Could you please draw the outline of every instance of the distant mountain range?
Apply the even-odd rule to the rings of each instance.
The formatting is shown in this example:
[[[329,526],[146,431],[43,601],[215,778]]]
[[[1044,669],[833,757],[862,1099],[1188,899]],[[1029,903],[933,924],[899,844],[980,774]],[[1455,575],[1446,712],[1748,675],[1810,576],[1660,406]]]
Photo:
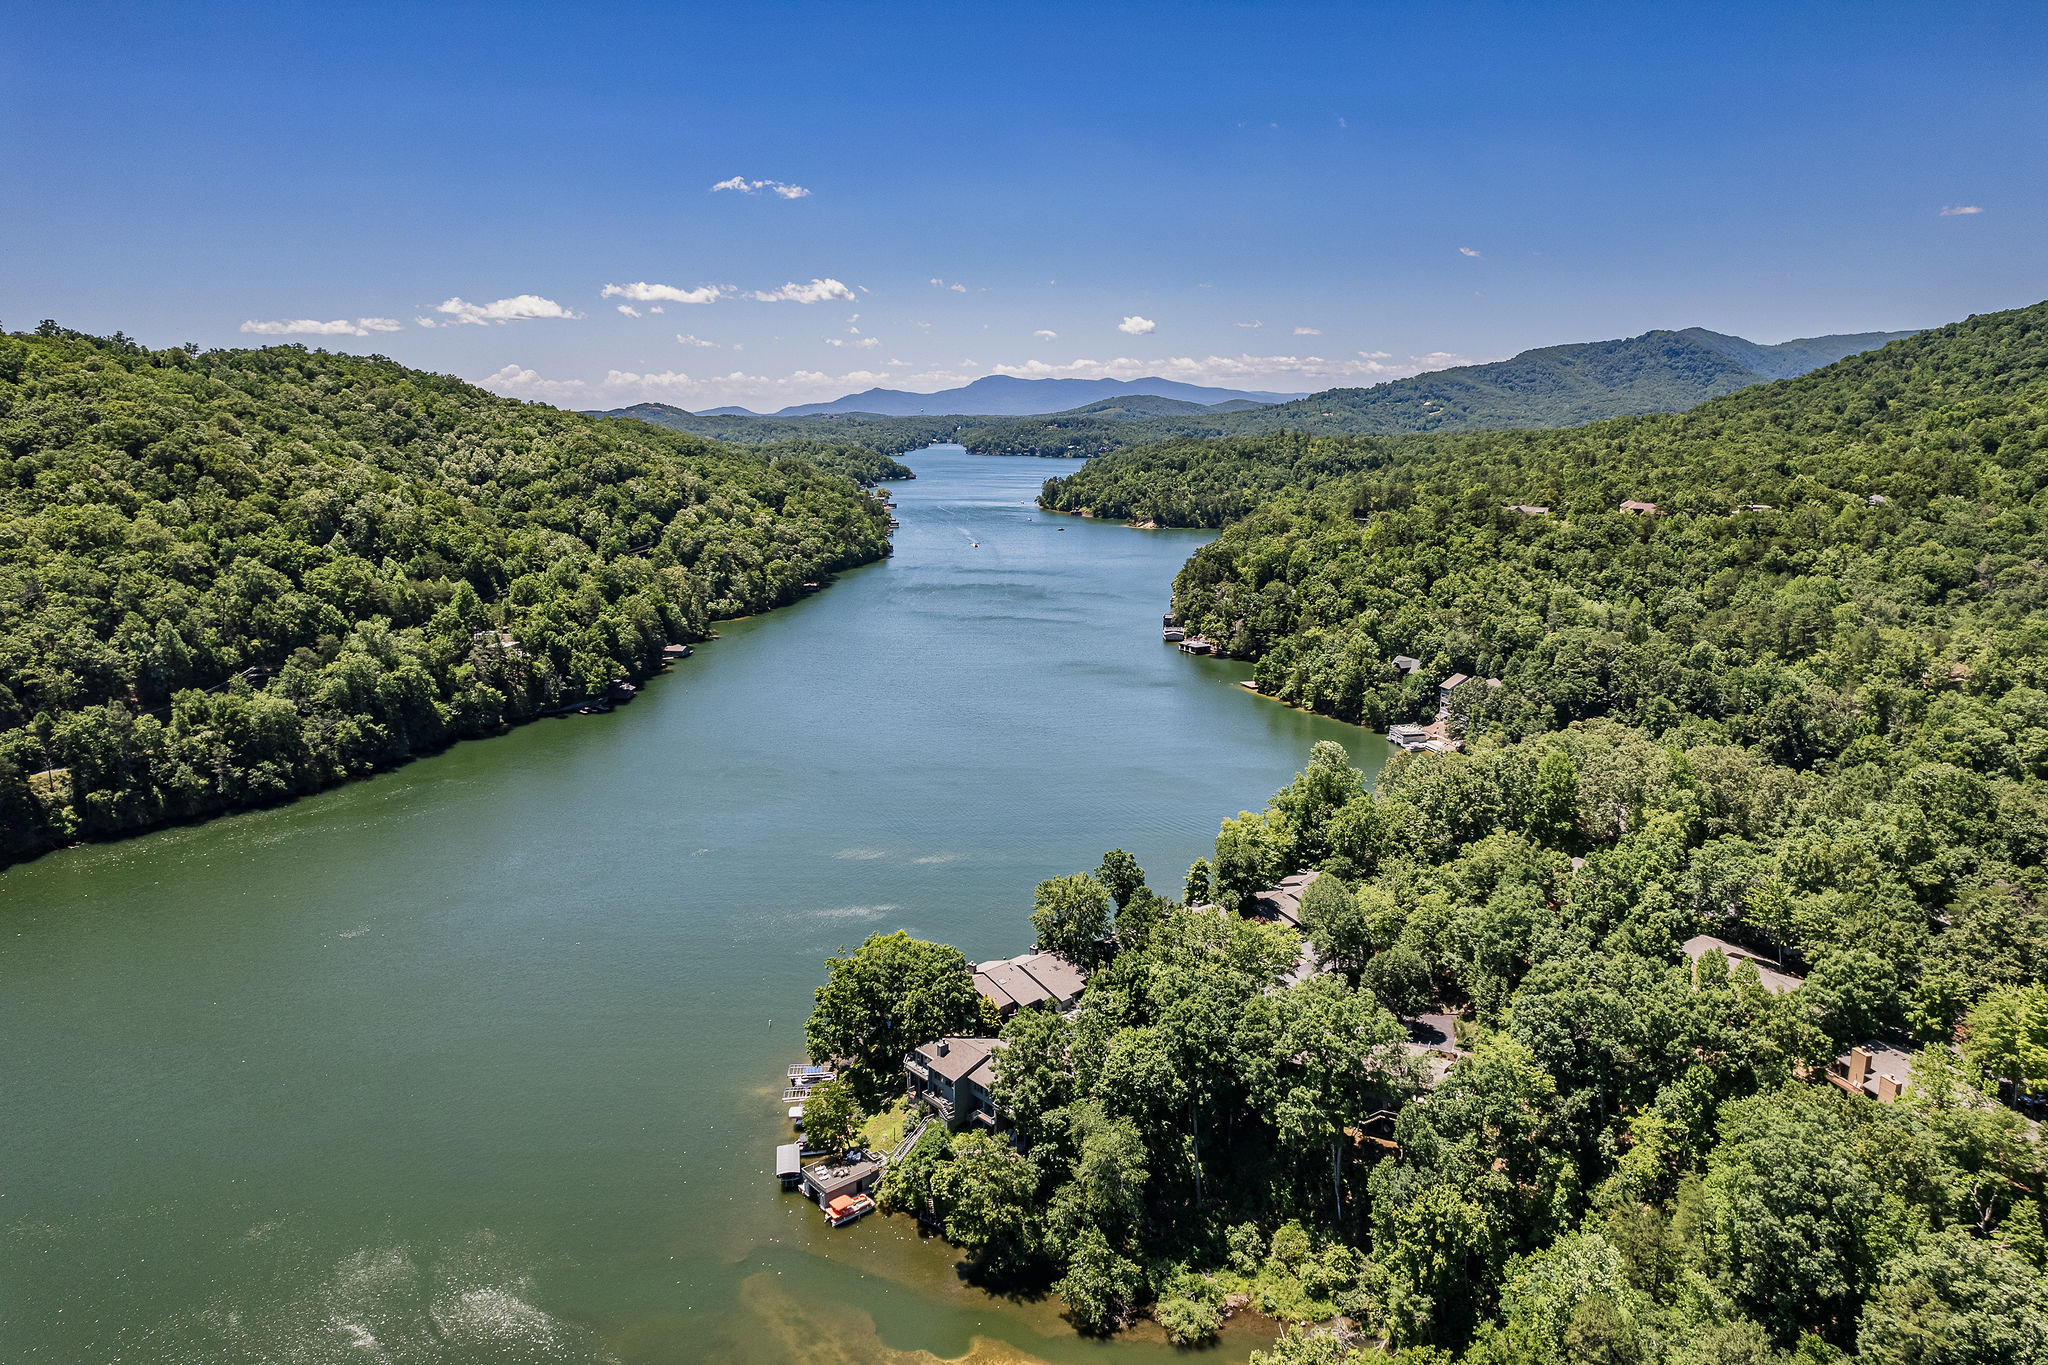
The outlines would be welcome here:
[[[758,414],[737,406],[706,410],[701,416],[769,416],[780,418],[859,413],[883,416],[960,415],[983,416],[1020,416],[1064,412],[1110,399],[1143,396],[1177,399],[1202,408],[1226,403],[1267,405],[1307,396],[1299,393],[1252,392],[1201,386],[1155,377],[1127,380],[1105,379],[1027,379],[992,374],[960,387],[927,393],[875,388],[827,402],[790,406],[771,414]]]
[[[664,404],[642,404],[597,415],[631,417],[730,441],[757,443],[812,439],[895,452],[935,440],[954,440],[982,453],[1082,457],[1171,437],[1229,436],[1284,429],[1321,434],[1390,435],[1448,430],[1569,427],[1614,417],[1687,410],[1700,402],[1759,383],[1790,378],[1915,333],[1893,332],[1822,336],[1766,345],[1700,328],[1652,331],[1630,338],[1537,348],[1497,362],[1434,371],[1369,387],[1330,389],[1304,397],[1231,391],[1164,380],[1020,380],[998,375],[928,396],[881,389],[762,417],[735,408],[695,414]],[[911,404],[909,410],[875,411],[891,404]]]

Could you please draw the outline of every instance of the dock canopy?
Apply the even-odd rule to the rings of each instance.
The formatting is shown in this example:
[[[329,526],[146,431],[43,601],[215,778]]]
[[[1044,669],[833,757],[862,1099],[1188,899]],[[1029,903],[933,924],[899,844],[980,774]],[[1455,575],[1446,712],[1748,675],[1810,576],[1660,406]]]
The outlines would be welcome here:
[[[776,1146],[776,1175],[785,1182],[792,1183],[800,1179],[802,1175],[800,1144],[792,1143]]]

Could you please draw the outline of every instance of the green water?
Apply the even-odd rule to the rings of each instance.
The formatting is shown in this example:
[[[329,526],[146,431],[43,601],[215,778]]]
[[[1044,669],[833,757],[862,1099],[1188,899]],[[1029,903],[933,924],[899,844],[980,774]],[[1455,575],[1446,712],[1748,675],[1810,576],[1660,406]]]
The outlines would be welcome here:
[[[1376,770],[1383,741],[1244,693],[1244,666],[1184,657],[1157,639],[1172,573],[1203,538],[1049,517],[1028,505],[1051,465],[939,449],[908,457],[920,479],[898,486],[898,553],[792,608],[735,624],[614,715],[545,721],[289,807],[52,855],[0,877],[0,1358],[54,1361],[855,1361],[944,1358],[1147,1361],[1185,1358],[1143,1330],[1108,1345],[1076,1338],[1050,1301],[995,1300],[961,1283],[950,1251],[893,1217],[834,1231],[768,1173],[786,1127],[777,1098],[824,955],[873,931],[905,928],[987,958],[1024,949],[1031,885],[1127,847],[1171,895],[1224,816],[1259,803],[1329,737]],[[1199,1360],[1239,1360],[1261,1339],[1248,1324]]]

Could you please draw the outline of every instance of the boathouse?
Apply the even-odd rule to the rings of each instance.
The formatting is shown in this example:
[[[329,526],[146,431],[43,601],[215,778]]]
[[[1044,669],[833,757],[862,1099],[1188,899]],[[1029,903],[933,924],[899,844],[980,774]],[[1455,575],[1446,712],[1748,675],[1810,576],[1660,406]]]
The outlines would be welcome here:
[[[879,1180],[884,1168],[880,1161],[866,1158],[863,1154],[862,1159],[850,1161],[842,1158],[820,1162],[803,1169],[800,1182],[803,1192],[822,1206],[839,1197],[870,1193]]]

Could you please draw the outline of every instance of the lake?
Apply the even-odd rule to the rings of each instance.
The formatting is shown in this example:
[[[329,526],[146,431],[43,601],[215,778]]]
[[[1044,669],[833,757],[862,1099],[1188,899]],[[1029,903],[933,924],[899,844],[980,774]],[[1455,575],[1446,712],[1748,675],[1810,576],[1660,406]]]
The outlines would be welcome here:
[[[1225,817],[1260,804],[1330,738],[1371,773],[1387,753],[1381,738],[1247,694],[1248,665],[1185,657],[1158,639],[1173,574],[1206,533],[1144,532],[1037,511],[1039,481],[1072,466],[935,448],[906,456],[919,479],[889,486],[900,504],[896,554],[787,609],[734,623],[612,715],[544,720],[285,807],[58,853],[0,874],[0,1333],[12,1361],[626,1361],[1185,1361],[1148,1328],[1106,1344],[1076,1337],[1051,1301],[995,1299],[960,1282],[954,1253],[898,1216],[836,1229],[772,1178],[772,1149],[788,1132],[778,1097],[827,953],[899,927],[987,959],[1025,950],[1033,884],[1127,848],[1170,896]],[[1271,1333],[1247,1324],[1198,1361],[1239,1361]]]

